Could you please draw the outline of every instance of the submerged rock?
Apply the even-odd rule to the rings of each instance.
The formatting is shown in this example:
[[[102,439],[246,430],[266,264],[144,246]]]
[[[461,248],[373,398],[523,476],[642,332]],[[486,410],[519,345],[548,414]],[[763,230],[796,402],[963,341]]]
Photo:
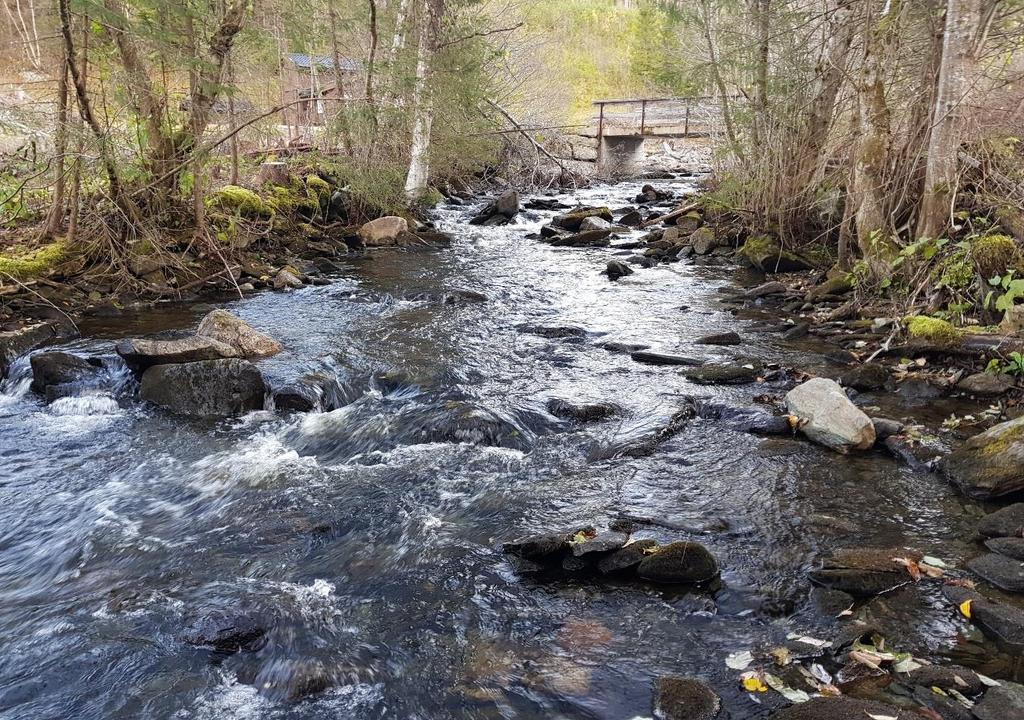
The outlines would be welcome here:
[[[212,337],[193,336],[185,338],[168,340],[131,339],[118,342],[115,348],[116,352],[134,372],[139,373],[154,365],[173,364],[238,357],[239,353],[236,349]]]
[[[639,350],[631,353],[631,357],[634,361],[645,364],[658,365],[681,366],[698,366],[702,364],[701,360],[694,359],[677,355],[647,350]]]
[[[482,208],[480,212],[469,221],[471,225],[486,225],[490,226],[506,224],[518,214],[520,207],[520,199],[518,194],[515,190],[511,189],[506,191]]]
[[[974,695],[984,691],[985,687],[975,671],[958,665],[924,665],[906,674],[904,679],[907,684],[928,687],[937,687],[943,689],[953,689],[968,695]]]
[[[263,408],[266,386],[260,371],[250,362],[239,359],[220,359],[180,364],[156,365],[149,368],[142,374],[140,395],[142,399],[161,406],[176,414],[203,417],[236,415]]]
[[[581,557],[588,555],[609,553],[621,549],[629,540],[629,534],[613,531],[603,531],[590,536],[585,535],[581,540],[574,539],[570,541],[572,556]]]
[[[566,235],[559,235],[552,237],[548,240],[549,244],[556,246],[581,247],[604,247],[610,244],[610,239],[611,231],[607,229],[599,229],[595,230],[588,230]]]
[[[585,403],[581,404],[559,399],[552,399],[547,402],[547,411],[559,418],[576,420],[580,422],[591,422],[601,420],[615,415],[620,409],[615,405],[610,403]]]
[[[233,348],[239,357],[250,358],[261,358],[275,355],[283,349],[281,344],[269,336],[257,330],[240,318],[225,310],[217,309],[209,313],[202,319],[196,332],[197,337],[210,338]]]
[[[1024,503],[1015,503],[985,516],[980,522],[977,529],[978,533],[986,537],[1024,537]]]
[[[820,378],[813,378],[791,390],[785,398],[789,412],[800,419],[802,432],[814,441],[842,453],[870,448],[875,442],[875,431],[870,418],[852,403],[838,384],[831,380]]]
[[[968,563],[969,569],[993,585],[1009,592],[1024,593],[1024,563],[1011,557],[993,553],[988,553],[971,559]]]
[[[941,461],[940,466],[943,473],[967,495],[974,498],[983,499],[999,497],[1024,490],[1024,417],[1001,423],[971,438]]]
[[[840,548],[822,561],[822,567],[809,573],[811,580],[819,585],[844,592],[857,597],[865,597],[875,595],[910,581],[910,576],[906,568],[896,561],[897,557],[917,561],[922,557],[920,553],[902,548]]]
[[[704,546],[694,542],[680,541],[660,547],[656,552],[646,555],[638,567],[638,575],[645,579],[661,583],[702,583],[713,579],[718,576],[719,571],[717,562],[714,557]]]
[[[207,646],[221,652],[236,652],[240,650],[252,650],[265,633],[265,629],[256,617],[249,614],[218,611],[199,617],[186,629],[183,638],[186,643],[198,646]]]
[[[95,377],[101,371],[102,365],[97,361],[93,361],[65,352],[44,352],[31,356],[30,361],[33,378],[30,387],[34,392],[45,395],[52,388],[64,385],[72,385]]]
[[[586,329],[575,326],[554,326],[531,324],[520,324],[516,329],[523,333],[532,334],[551,339],[584,338],[587,334]]]
[[[772,720],[865,720],[869,718],[882,718],[898,720],[910,720],[918,716],[910,711],[899,707],[870,700],[865,700],[846,696],[826,697],[815,697],[806,702],[792,705],[776,712],[770,716]]]
[[[699,679],[679,677],[661,677],[657,682],[654,703],[654,716],[660,720],[713,720],[718,717],[721,709],[721,700],[707,684]]]
[[[731,331],[704,336],[695,340],[695,344],[724,346],[737,345],[741,344],[742,340],[738,333]]]
[[[748,384],[757,381],[764,368],[758,362],[737,362],[726,364],[704,365],[683,371],[682,375],[692,382],[704,385],[713,385],[726,384],[733,385]]]

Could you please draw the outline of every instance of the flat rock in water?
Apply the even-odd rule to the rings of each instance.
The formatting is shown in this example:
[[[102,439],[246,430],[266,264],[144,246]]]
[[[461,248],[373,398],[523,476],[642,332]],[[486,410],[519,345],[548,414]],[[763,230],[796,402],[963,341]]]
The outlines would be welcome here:
[[[658,365],[683,366],[698,366],[702,364],[702,361],[682,356],[671,354],[647,350],[640,350],[631,353],[631,358],[635,361],[645,364]]]
[[[613,221],[613,217],[608,207],[581,207],[560,215],[555,216],[550,223],[552,227],[575,232],[579,230],[583,220],[589,217],[598,217],[609,222]]]
[[[1013,558],[993,553],[988,553],[972,559],[968,562],[969,569],[993,585],[1007,591],[1019,593],[1024,592],[1024,563]]]
[[[612,531],[602,531],[591,537],[586,537],[581,542],[571,541],[572,556],[579,557],[596,553],[609,553],[621,549],[629,540],[629,534]]]
[[[967,600],[971,600],[970,609],[970,621],[976,625],[989,637],[1020,649],[1024,649],[1024,609],[999,601],[989,599],[972,590],[952,585],[945,585],[942,589],[943,595],[954,605],[959,606]]]
[[[992,552],[1012,558],[1024,561],[1024,538],[1018,537],[997,537],[985,540],[985,546]]]
[[[741,344],[742,340],[738,333],[730,331],[728,332],[713,334],[702,337],[694,341],[696,344],[726,346]]]
[[[715,364],[705,365],[683,371],[682,375],[692,382],[703,385],[718,385],[722,384],[733,385],[747,384],[756,382],[764,368],[759,363],[753,362],[745,363]]]
[[[528,324],[517,325],[517,330],[523,333],[532,334],[551,339],[580,338],[585,337],[587,333],[585,329],[575,326],[552,326]]]
[[[638,575],[645,579],[661,583],[697,583],[709,581],[718,576],[719,571],[716,559],[706,548],[698,543],[682,541],[671,543],[660,548],[654,553],[646,555],[638,567]]]
[[[974,717],[978,720],[1015,720],[1024,717],[1024,685],[1003,680],[999,686],[989,688],[983,697],[973,708]]]
[[[134,339],[122,340],[116,344],[115,351],[134,372],[139,373],[154,365],[173,364],[238,357],[240,353],[232,347],[211,337],[192,336],[187,338],[167,340]]]
[[[961,446],[948,455],[940,464],[941,471],[968,496],[979,499],[997,498],[1024,490],[1024,473],[1021,469],[1024,465],[1024,416],[1017,419],[1001,423],[969,439]]]
[[[824,614],[830,617],[837,617],[842,613],[850,609],[855,604],[855,598],[848,593],[842,591],[824,587],[812,587],[810,594],[810,599],[819,610]]]
[[[905,425],[901,422],[887,418],[881,417],[871,417],[871,421],[874,428],[877,440],[884,440],[889,437],[903,432]]]
[[[809,334],[810,324],[806,322],[802,322],[794,325],[783,332],[781,336],[783,340],[793,340],[802,338]]]
[[[785,400],[789,412],[800,419],[802,432],[814,441],[842,453],[852,450],[864,450],[872,447],[876,438],[874,428],[870,418],[854,405],[836,382],[823,378],[814,378],[796,387],[787,394]]]
[[[575,420],[581,422],[592,422],[601,420],[615,415],[620,409],[615,405],[610,403],[574,403],[570,401],[559,399],[552,399],[547,402],[547,408],[549,412],[559,418]]]
[[[583,247],[604,247],[610,244],[609,238],[612,232],[607,229],[598,229],[596,230],[588,230],[566,235],[561,235],[550,238],[549,244],[556,246]]]
[[[745,291],[743,294],[744,298],[755,299],[777,294],[785,294],[788,288],[780,282],[776,281],[770,281]]]
[[[906,674],[904,681],[908,684],[929,687],[938,687],[942,689],[954,689],[964,694],[973,695],[984,691],[985,687],[975,671],[956,665],[924,665]]]
[[[828,588],[841,591],[857,597],[865,597],[875,595],[910,581],[910,576],[905,567],[896,562],[894,558],[905,558],[917,561],[921,559],[921,554],[901,548],[846,548],[835,550],[831,555],[823,560],[821,569],[811,571],[810,577],[813,582]]]
[[[598,568],[602,574],[609,574],[635,568],[639,565],[646,555],[648,551],[658,546],[654,539],[641,539],[628,544],[624,547],[611,553],[599,561]]]
[[[1002,373],[981,372],[970,375],[957,382],[956,388],[960,391],[981,397],[993,397],[1001,395],[1010,390],[1015,384],[1015,380],[1009,375]]]
[[[229,346],[235,350],[238,356],[248,358],[256,358],[269,357],[282,351],[282,345],[271,337],[255,329],[245,321],[229,312],[219,309],[210,312],[202,319],[196,332],[197,337],[210,338]]]
[[[980,522],[977,529],[978,533],[986,537],[1024,537],[1024,503],[1015,503],[985,516]]]
[[[610,352],[615,353],[630,354],[647,349],[651,346],[645,344],[620,342],[614,341],[598,342],[598,347]]]
[[[770,716],[771,720],[868,720],[872,718],[893,718],[897,720],[909,720],[920,717],[911,711],[887,704],[845,696],[836,697],[816,697],[807,702],[792,705],[776,712]]]
[[[502,551],[530,561],[547,562],[560,558],[569,552],[572,539],[580,533],[589,536],[596,535],[596,530],[592,527],[586,527],[564,532],[531,534],[502,544]]]
[[[660,720],[712,720],[720,715],[721,700],[713,690],[704,682],[695,678],[672,677],[662,677],[657,680],[654,704],[654,716]]]
[[[201,417],[224,416],[236,415],[263,408],[266,386],[260,371],[248,361],[237,359],[220,359],[180,364],[156,365],[149,368],[142,374],[140,395],[142,399],[161,406],[177,414]]]
[[[912,469],[927,472],[933,471],[939,459],[945,455],[947,450],[938,439],[926,437],[922,438],[913,438],[897,434],[886,437],[883,441],[884,447],[896,458],[904,462]]]

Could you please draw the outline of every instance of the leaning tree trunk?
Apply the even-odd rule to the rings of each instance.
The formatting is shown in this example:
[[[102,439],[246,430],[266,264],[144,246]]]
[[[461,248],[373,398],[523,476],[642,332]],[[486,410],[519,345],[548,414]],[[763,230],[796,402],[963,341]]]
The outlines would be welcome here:
[[[63,226],[65,214],[66,163],[68,140],[68,64],[65,58],[61,63],[60,74],[58,80],[58,102],[55,132],[55,181],[51,205],[43,233],[44,237],[51,237],[57,234]]]
[[[981,21],[981,0],[947,0],[944,35],[938,85],[931,121],[931,131],[928,142],[924,189],[917,228],[917,236],[935,238],[943,234],[948,226],[956,196],[958,158],[964,114],[964,102],[973,81],[974,61],[974,39]]]
[[[416,200],[426,191],[429,175],[429,159],[430,137],[433,119],[433,112],[427,90],[430,74],[431,63],[437,48],[438,27],[442,13],[444,0],[426,0],[421,16],[415,85],[413,93],[414,120],[409,169],[405,185],[406,196],[411,200]]]

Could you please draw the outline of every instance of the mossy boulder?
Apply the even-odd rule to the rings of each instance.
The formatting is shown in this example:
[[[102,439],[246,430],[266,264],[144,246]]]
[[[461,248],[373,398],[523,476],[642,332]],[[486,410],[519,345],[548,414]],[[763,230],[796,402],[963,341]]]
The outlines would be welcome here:
[[[812,302],[831,295],[838,295],[850,292],[853,288],[853,278],[851,274],[847,273],[842,273],[828,277],[825,281],[811,289],[806,296],[807,301]]]
[[[700,583],[709,581],[717,577],[719,573],[717,561],[705,547],[695,542],[680,541],[668,544],[647,555],[638,566],[638,576],[657,583],[679,584]]]
[[[980,499],[996,498],[1024,490],[1024,417],[994,425],[988,430],[973,437],[941,461],[940,466],[942,472],[968,496]]]
[[[551,227],[567,230],[571,232],[578,232],[582,223],[586,218],[593,217],[598,217],[610,223],[614,220],[610,208],[602,206],[603,207],[582,207],[560,215],[555,216],[550,223]]]
[[[311,175],[306,177],[305,182],[307,192],[310,197],[318,200],[321,204],[325,204],[329,201],[333,191],[331,185],[324,179],[316,175]]]
[[[789,272],[810,269],[813,265],[803,258],[782,248],[778,241],[768,235],[750,236],[739,250],[739,256],[754,267],[766,273],[775,272]]]
[[[994,234],[979,238],[972,243],[970,251],[971,258],[976,269],[983,278],[988,279],[1005,274],[1008,269],[1021,267],[1021,255],[1018,247],[1013,238],[1009,236],[1000,234]]]
[[[218,209],[227,213],[255,219],[267,219],[274,215],[274,207],[253,191],[236,185],[228,185],[214,191],[206,200],[209,207]]]
[[[66,257],[66,248],[63,242],[58,241],[32,250],[18,252],[14,251],[9,254],[0,254],[0,274],[9,275],[19,279],[24,279],[44,275]]]
[[[962,331],[945,320],[926,316],[909,316],[904,319],[904,324],[911,339],[936,345],[953,347],[961,341]]]

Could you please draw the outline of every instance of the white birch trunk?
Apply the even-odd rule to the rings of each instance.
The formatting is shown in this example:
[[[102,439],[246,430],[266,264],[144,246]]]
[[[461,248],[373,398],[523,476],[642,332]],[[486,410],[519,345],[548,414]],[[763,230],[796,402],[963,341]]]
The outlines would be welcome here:
[[[434,31],[436,20],[433,16],[434,9],[429,1],[425,4],[423,21],[420,31],[415,85],[413,95],[414,122],[408,174],[405,185],[406,196],[411,200],[417,200],[428,188],[430,136],[433,118],[431,106],[427,91],[431,62],[435,44]]]
[[[974,42],[981,20],[981,0],[947,0],[941,64],[928,144],[924,191],[917,230],[918,237],[936,238],[944,233],[949,223],[955,201],[958,165],[957,161],[964,115],[963,106],[973,81],[974,59]]]

